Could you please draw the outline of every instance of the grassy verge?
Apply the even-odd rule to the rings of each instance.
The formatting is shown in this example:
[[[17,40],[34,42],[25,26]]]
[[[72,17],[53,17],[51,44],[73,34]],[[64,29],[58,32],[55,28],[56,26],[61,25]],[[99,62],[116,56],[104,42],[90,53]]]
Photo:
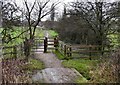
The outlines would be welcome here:
[[[31,72],[35,70],[40,70],[44,68],[44,64],[40,61],[36,59],[32,58],[29,59],[29,64],[22,67],[23,69]]]
[[[64,60],[65,59],[65,55],[64,57],[59,51],[53,51],[53,53],[59,58],[57,59]]]
[[[88,58],[86,59],[81,59],[83,58],[79,59],[73,59],[65,60],[65,57],[66,56],[64,56],[60,53],[58,51],[54,51],[54,52],[58,58],[58,59],[63,60],[64,60],[62,63],[64,66],[65,67],[71,68],[75,68],[83,77],[78,78],[75,82],[80,83],[85,83],[89,80],[91,79],[91,73],[89,72],[92,72],[96,67],[98,62],[99,64],[99,61],[97,60],[89,60]]]
[[[51,37],[55,37],[58,36],[58,33],[53,30],[48,30],[48,32]]]
[[[44,35],[46,31],[48,32],[49,36],[53,37],[58,36],[58,33],[53,30],[42,30],[39,28],[40,29],[36,29],[36,33],[35,36],[42,38],[44,38],[46,36]]]
[[[83,75],[83,77],[84,77],[88,80],[90,80],[91,77],[90,72],[93,68],[94,67],[96,66],[97,62],[96,60],[92,60],[82,59],[77,59],[73,60],[74,59],[70,60],[66,60],[61,63],[66,67],[71,68],[75,68],[79,73]],[[80,79],[79,81],[81,81]],[[83,78],[83,80],[84,80],[84,79]]]
[[[75,83],[80,83],[80,84],[81,85],[81,83],[86,83],[89,81],[84,77],[82,76],[78,78],[75,80]]]

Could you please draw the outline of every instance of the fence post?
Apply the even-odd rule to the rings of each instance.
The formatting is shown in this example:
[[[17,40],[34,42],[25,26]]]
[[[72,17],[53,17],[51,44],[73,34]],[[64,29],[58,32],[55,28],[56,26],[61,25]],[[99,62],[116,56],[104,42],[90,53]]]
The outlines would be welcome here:
[[[58,39],[59,38],[54,38],[54,43],[55,51],[59,50],[58,49],[59,44]]]
[[[70,52],[70,57],[72,57],[72,48],[71,44],[69,48]]]
[[[48,39],[49,38],[45,37],[44,42],[44,53],[48,52],[47,51]]]
[[[104,51],[104,46],[102,45],[101,49],[102,53],[101,51],[103,57]]]
[[[91,45],[89,45],[89,58],[91,61]]]
[[[66,50],[67,56],[66,54],[68,60],[69,58],[69,48],[70,47],[66,46]]]
[[[17,58],[17,47],[15,45],[13,48],[14,57]]]
[[[66,57],[66,45],[64,45],[64,54]]]

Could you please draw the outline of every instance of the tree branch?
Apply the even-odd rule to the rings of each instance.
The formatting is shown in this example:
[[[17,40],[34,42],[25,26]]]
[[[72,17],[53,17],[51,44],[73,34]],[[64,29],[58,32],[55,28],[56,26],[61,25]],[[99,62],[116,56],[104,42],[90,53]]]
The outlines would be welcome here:
[[[30,30],[28,29],[24,31],[17,36],[12,38],[8,41],[8,43],[14,39],[18,38],[23,34],[28,31]]]

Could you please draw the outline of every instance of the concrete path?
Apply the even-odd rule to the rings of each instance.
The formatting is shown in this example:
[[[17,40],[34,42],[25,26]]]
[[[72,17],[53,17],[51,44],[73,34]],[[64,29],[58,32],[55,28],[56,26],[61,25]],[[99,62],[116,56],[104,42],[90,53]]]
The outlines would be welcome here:
[[[46,83],[74,83],[74,82],[77,78],[81,76],[81,74],[74,69],[72,68],[64,68],[61,63],[61,61],[57,58],[55,54],[51,53],[46,53],[36,52],[34,58],[35,58],[43,62],[44,63],[46,68],[42,70],[37,72],[37,73],[32,76],[32,78],[33,82]],[[48,32],[45,32],[45,36],[48,37],[49,37],[49,36]],[[37,51],[38,51],[42,50],[41,51],[44,49],[37,49]],[[38,48],[43,48],[42,46]]]
[[[46,68],[61,68],[62,67],[61,62],[55,55],[56,54],[50,53],[36,53],[35,58],[38,59],[39,59],[44,62]]]
[[[81,74],[74,69],[72,68],[64,68],[61,63],[61,61],[54,55],[56,54],[50,53],[36,53],[35,58],[41,60],[39,61],[43,61],[45,65],[46,69],[44,69],[40,71],[38,71],[34,76],[33,74],[32,78],[34,82],[47,83],[74,83],[74,82],[77,78],[81,76]]]

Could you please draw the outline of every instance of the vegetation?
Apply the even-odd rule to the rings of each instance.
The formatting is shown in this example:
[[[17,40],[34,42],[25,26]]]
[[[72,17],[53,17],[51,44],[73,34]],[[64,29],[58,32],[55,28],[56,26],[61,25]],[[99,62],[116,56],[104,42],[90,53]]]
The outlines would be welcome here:
[[[22,69],[32,72],[36,70],[40,70],[44,68],[44,64],[40,61],[36,59],[32,58],[30,58],[29,61],[30,62],[26,65],[22,66]]]
[[[120,77],[119,79],[120,73],[120,50],[115,50],[120,48],[120,1],[116,2],[107,2],[99,0],[96,0],[96,2],[82,2],[78,0],[76,1],[71,2],[68,6],[64,5],[63,16],[55,21],[56,17],[55,17],[56,8],[55,8],[58,3],[58,2],[51,3],[50,0],[36,0],[31,3],[28,2],[28,0],[22,0],[24,1],[24,5],[22,7],[18,7],[16,3],[14,1],[16,0],[9,0],[11,1],[6,0],[2,0],[1,2],[0,0],[0,26],[2,23],[2,28],[0,28],[0,32],[2,35],[2,45],[5,46],[10,46],[19,45],[19,44],[24,42],[24,53],[28,54],[28,56],[19,55],[18,60],[17,60],[22,66],[17,65],[16,58],[14,55],[8,55],[4,56],[5,62],[6,63],[6,61],[11,62],[10,64],[14,71],[15,70],[16,70],[20,73],[22,73],[16,66],[22,67],[22,69],[32,72],[35,70],[40,70],[44,68],[44,66],[42,62],[36,59],[27,57],[30,56],[30,50],[32,46],[34,43],[34,39],[37,38],[44,38],[47,31],[50,37],[54,37],[59,36],[60,40],[62,40],[66,42],[71,44],[92,45],[100,45],[100,48],[97,49],[101,51],[108,49],[107,46],[113,45],[112,50],[111,48],[112,52],[110,56],[105,55],[104,54],[105,58],[102,58],[99,54],[91,54],[92,56],[96,56],[91,60],[79,58],[79,57],[84,56],[88,56],[87,52],[83,53],[74,53],[73,55],[73,59],[69,59],[67,58],[59,52],[58,51],[54,51],[54,52],[58,57],[60,59],[64,62],[61,63],[66,67],[70,68],[74,68],[83,75],[75,82],[84,83],[88,82],[93,83],[109,83],[107,82],[114,83],[119,83],[120,81]],[[48,20],[44,22],[41,20],[44,18],[49,15],[50,15],[50,20]],[[7,70],[6,67],[8,68],[9,66],[9,62],[5,65],[6,73],[7,71],[11,74],[11,70]],[[14,49],[3,49],[3,52],[10,52]],[[47,27],[53,29],[55,30],[44,30],[43,26],[44,27]],[[20,60],[20,58],[26,58],[24,57],[28,58],[28,61]],[[73,49],[78,51],[78,48]],[[69,49],[70,51],[70,48],[66,48]],[[27,62],[28,64],[25,63]]]
[[[116,33],[108,35],[109,41],[110,39],[110,44],[114,46],[114,49],[118,47],[119,46],[120,46],[119,38],[120,34],[119,33]]]
[[[88,83],[88,80],[82,76],[78,78],[75,80],[75,83],[77,83],[81,85],[81,83]]]
[[[49,36],[54,37],[58,36],[58,33],[56,31],[52,30],[48,30],[48,32]]]
[[[92,60],[78,59],[74,59],[72,60],[66,60],[62,62],[65,67],[74,68],[81,74],[82,74],[82,76],[88,80],[92,79],[91,78],[90,71],[94,69],[96,66],[96,64],[99,62],[96,60]]]
[[[110,57],[106,59],[102,59],[102,61],[96,69],[96,70],[93,71],[91,81],[92,83],[96,82],[101,83],[120,83],[120,76],[119,78],[120,74],[119,72],[120,70],[120,65],[119,67],[120,63],[120,48],[118,51],[117,49],[115,53],[111,53],[113,54],[109,56]]]
[[[78,1],[71,3],[69,7],[64,6],[64,10],[62,18],[59,20],[58,25],[56,29],[58,32],[62,41],[63,39],[66,42],[77,44],[84,44],[89,45],[87,44],[97,45],[101,45],[101,49],[103,47],[104,49],[104,45],[110,45],[111,41],[107,36],[111,34],[112,34],[116,33],[119,28],[118,24],[117,23],[119,19],[118,20],[119,10],[119,2],[110,3],[106,2],[85,2]],[[72,24],[70,23],[73,22]]]
[[[54,51],[54,52],[58,58],[58,59],[63,60],[65,59],[65,56],[63,55],[58,51]]]

